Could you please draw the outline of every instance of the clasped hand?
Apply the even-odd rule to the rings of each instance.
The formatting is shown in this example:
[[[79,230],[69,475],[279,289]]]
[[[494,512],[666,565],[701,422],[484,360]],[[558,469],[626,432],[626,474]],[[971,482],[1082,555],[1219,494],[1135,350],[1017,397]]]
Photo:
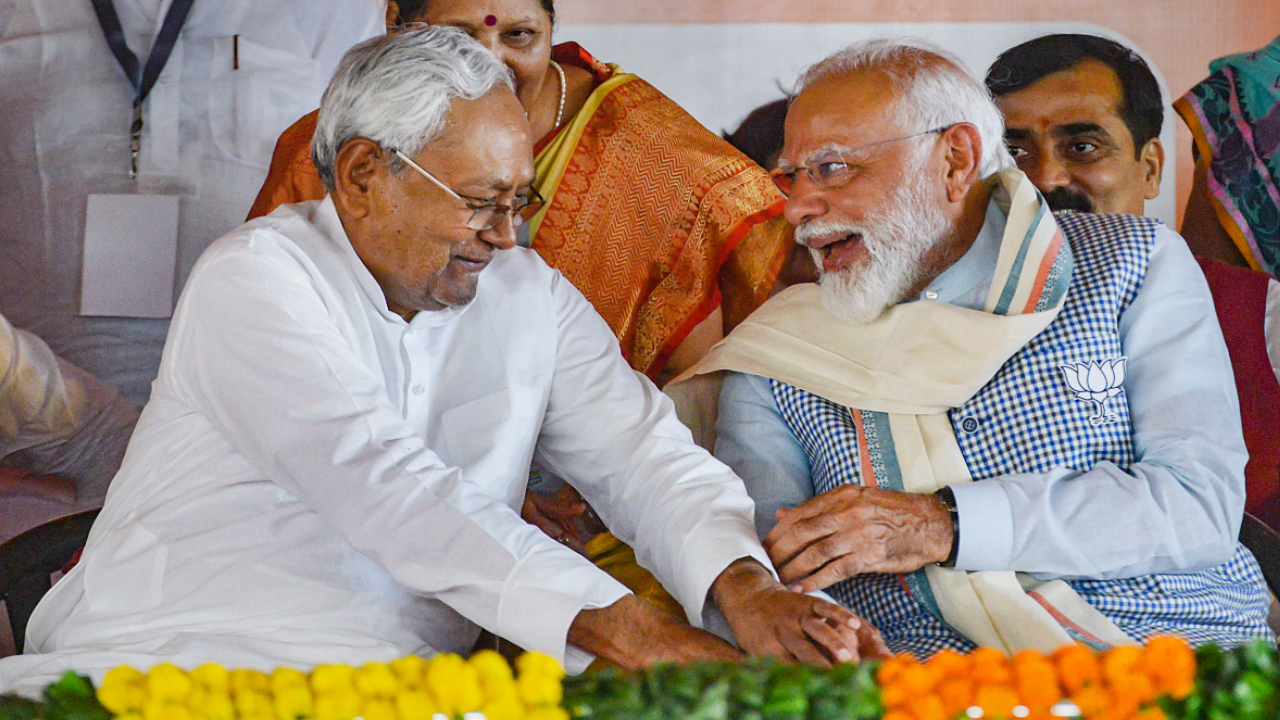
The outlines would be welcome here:
[[[846,485],[822,494],[791,510],[778,510],[779,523],[763,541],[782,581],[795,590],[807,592],[824,588],[862,573],[907,573],[946,559],[950,551],[954,530],[949,510],[941,500],[931,495]]]

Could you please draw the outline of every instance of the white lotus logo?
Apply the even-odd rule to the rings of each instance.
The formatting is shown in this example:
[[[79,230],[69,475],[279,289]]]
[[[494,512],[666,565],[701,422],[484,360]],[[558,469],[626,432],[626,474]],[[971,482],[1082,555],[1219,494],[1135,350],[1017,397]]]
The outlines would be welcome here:
[[[1097,415],[1090,417],[1091,424],[1100,425],[1118,422],[1118,415],[1106,412],[1105,406],[1108,401],[1120,394],[1126,375],[1127,357],[1121,357],[1117,359],[1072,364],[1060,366],[1068,385],[1075,394],[1077,400],[1094,403],[1097,409]]]

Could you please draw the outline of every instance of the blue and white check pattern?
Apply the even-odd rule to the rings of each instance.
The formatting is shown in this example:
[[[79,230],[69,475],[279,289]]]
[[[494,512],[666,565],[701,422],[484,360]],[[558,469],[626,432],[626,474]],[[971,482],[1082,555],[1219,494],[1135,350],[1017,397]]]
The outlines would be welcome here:
[[[1134,462],[1128,407],[1123,393],[1106,404],[1119,421],[1110,425],[1091,425],[1092,405],[1075,399],[1059,368],[1069,363],[1109,360],[1123,356],[1118,327],[1119,317],[1140,288],[1154,242],[1155,222],[1133,216],[1072,213],[1055,217],[1074,253],[1075,269],[1063,310],[1049,327],[1009,360],[981,391],[949,415],[968,468],[975,478],[1044,471],[1062,466],[1085,470],[1107,460],[1125,469]],[[1258,565],[1249,552],[1239,545],[1233,558],[1225,564],[1199,573],[1153,575],[1121,580],[1071,581],[1072,588],[1132,637],[1140,640],[1156,634],[1179,634],[1195,644],[1214,642],[1228,646],[1269,634],[1264,622],[1269,596]],[[838,600],[879,627],[891,650],[927,657],[946,647],[964,652],[974,645],[907,593],[898,576],[865,575],[827,589]],[[858,462],[857,436],[850,410],[800,389],[772,380],[773,393],[783,417],[809,457],[815,490],[821,494],[843,484],[863,482]]]

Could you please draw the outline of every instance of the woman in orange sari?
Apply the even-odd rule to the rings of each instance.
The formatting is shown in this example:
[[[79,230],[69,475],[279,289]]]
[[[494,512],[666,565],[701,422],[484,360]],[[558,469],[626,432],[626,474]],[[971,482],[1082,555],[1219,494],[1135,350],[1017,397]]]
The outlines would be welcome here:
[[[553,0],[406,0],[389,4],[388,19],[458,26],[491,49],[512,69],[518,94],[537,138],[535,187],[547,202],[520,233],[529,245],[580,289],[615,332],[632,367],[660,383],[672,374],[663,372],[676,349],[694,328],[721,306],[726,333],[767,298],[791,244],[789,230],[780,216],[784,201],[765,171],[696,121],[647,82],[612,65],[602,64],[573,42],[552,47]],[[269,176],[249,216],[265,215],[281,204],[324,197],[308,150],[316,121],[314,112],[291,127],[278,141]]]

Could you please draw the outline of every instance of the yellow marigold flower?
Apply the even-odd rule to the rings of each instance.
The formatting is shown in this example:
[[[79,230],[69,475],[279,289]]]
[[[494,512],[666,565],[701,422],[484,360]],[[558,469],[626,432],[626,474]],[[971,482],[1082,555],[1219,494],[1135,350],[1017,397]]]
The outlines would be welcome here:
[[[313,669],[310,677],[311,687],[316,694],[343,691],[354,691],[354,669],[345,665],[322,665]]]
[[[146,676],[133,668],[119,667],[107,672],[101,687],[97,689],[96,695],[100,703],[114,714],[119,715],[141,710],[148,698]]]
[[[484,699],[478,672],[455,654],[440,654],[431,659],[428,663],[425,676],[427,686],[440,706],[440,711],[447,715],[455,715],[477,710],[483,703]]]
[[[559,680],[565,677],[565,672],[558,662],[553,658],[545,654],[536,652],[526,652],[516,659],[517,667],[521,676],[528,674],[545,676]]]
[[[522,673],[517,680],[517,686],[521,700],[528,706],[559,705],[563,697],[563,687],[560,678],[532,675]]]
[[[483,706],[482,711],[488,720],[526,720],[526,708],[514,695],[506,697],[492,698]]]
[[[298,720],[309,717],[313,714],[314,706],[312,694],[308,687],[304,684],[282,687],[273,693],[273,703],[276,717],[280,720]]]
[[[213,693],[223,694],[228,693],[230,688],[229,681],[230,673],[222,666],[212,663],[206,663],[191,671],[189,676],[196,686]]]
[[[269,696],[263,691],[246,689],[236,693],[234,697],[234,705],[238,715],[242,716],[255,715],[270,715],[274,717],[273,705]]]
[[[238,695],[245,692],[265,693],[270,687],[269,677],[264,673],[256,670],[246,669],[234,669],[229,674],[229,685],[233,694]]]
[[[318,693],[315,698],[314,703],[315,720],[351,720],[360,714],[361,708],[360,697],[351,689],[324,693]]]
[[[229,694],[224,691],[219,692],[210,690],[198,686],[189,697],[188,704],[196,718],[203,720],[235,720],[235,709]]]
[[[143,708],[143,720],[192,720],[190,710],[186,705],[167,700],[152,699],[147,702]]]
[[[176,666],[168,663],[163,663],[152,668],[147,675],[147,690],[151,700],[180,700],[185,699],[192,689],[193,684],[187,673]]]
[[[428,693],[421,690],[415,691],[403,691],[397,694],[395,701],[396,710],[400,720],[432,720],[439,708],[434,698]]]
[[[568,713],[563,709],[559,707],[546,706],[530,709],[525,716],[525,720],[570,720]]]
[[[417,655],[411,655],[396,660],[390,664],[390,668],[397,677],[402,688],[415,690],[421,688],[425,681],[424,675],[427,662]]]
[[[116,716],[114,720],[145,720],[143,716],[138,712],[128,712]]]
[[[393,701],[381,698],[372,698],[367,700],[362,704],[361,714],[365,720],[398,720],[396,707]]]
[[[278,694],[285,690],[297,688],[309,689],[308,679],[307,675],[295,669],[289,668],[278,668],[270,675],[270,686],[272,694]]]
[[[370,697],[393,698],[399,688],[399,682],[389,666],[383,663],[370,662],[364,665],[355,672],[354,681],[356,689],[362,696]]]
[[[269,712],[267,713],[259,713],[247,716],[241,716],[238,720],[276,720],[275,716]]]

